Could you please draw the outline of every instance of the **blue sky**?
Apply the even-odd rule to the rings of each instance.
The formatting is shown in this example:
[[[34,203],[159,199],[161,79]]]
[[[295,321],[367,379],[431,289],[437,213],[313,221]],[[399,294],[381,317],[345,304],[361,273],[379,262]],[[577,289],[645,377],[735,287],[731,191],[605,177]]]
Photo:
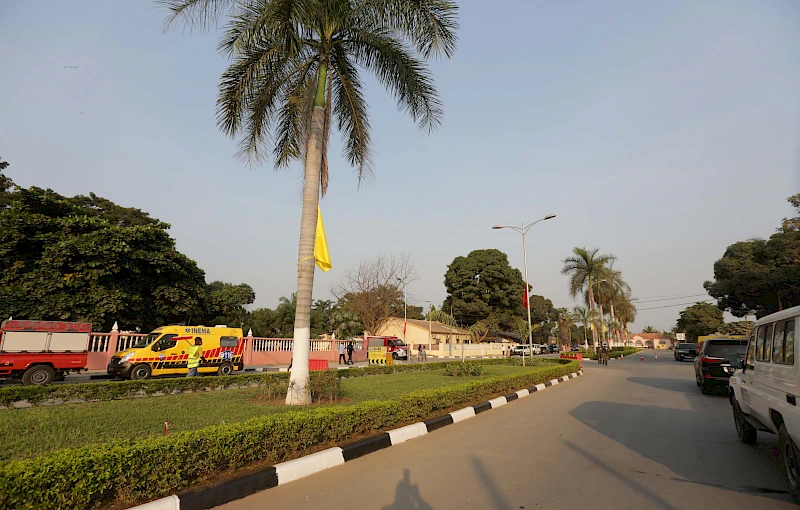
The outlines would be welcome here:
[[[367,85],[375,152],[375,179],[360,188],[336,141],[331,147],[331,186],[322,206],[334,270],[316,275],[315,298],[330,298],[330,285],[361,258],[390,253],[412,253],[420,278],[409,290],[410,301],[439,303],[445,296],[443,274],[453,258],[475,249],[496,248],[508,253],[513,266],[522,267],[521,238],[512,231],[491,231],[492,224],[520,224],[554,212],[558,218],[536,225],[529,234],[528,255],[531,285],[559,306],[572,306],[561,262],[575,246],[597,247],[618,256],[617,265],[643,303],[634,330],[651,324],[663,330],[672,326],[683,306],[655,307],[690,302],[695,298],[650,300],[703,293],[702,282],[713,277],[713,264],[733,241],[769,236],[791,210],[784,199],[800,190],[800,2],[793,0],[690,0],[682,1],[572,0],[484,2],[461,1],[459,43],[454,59],[431,63],[445,108],[445,123],[431,135],[418,131],[412,120],[397,112],[394,102],[374,81]],[[276,173],[270,165],[250,169],[233,157],[237,146],[215,127],[216,85],[227,63],[216,51],[217,33],[161,32],[165,12],[150,2],[7,0],[0,4],[0,47],[4,48],[0,83],[0,156],[11,164],[6,173],[20,185],[50,187],[66,195],[96,193],[123,205],[141,208],[169,223],[178,247],[206,270],[208,280],[251,283],[257,294],[256,305],[274,307],[279,297],[294,292],[301,199],[299,165]]]

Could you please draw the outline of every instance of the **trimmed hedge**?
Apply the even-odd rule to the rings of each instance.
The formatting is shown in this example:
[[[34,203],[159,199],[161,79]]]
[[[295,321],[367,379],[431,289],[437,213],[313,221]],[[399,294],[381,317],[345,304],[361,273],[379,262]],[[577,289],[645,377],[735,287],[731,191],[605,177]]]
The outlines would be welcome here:
[[[17,401],[26,401],[34,406],[49,402],[90,401],[106,401],[191,391],[210,391],[222,389],[248,387],[265,387],[276,392],[288,390],[289,373],[274,372],[270,373],[248,374],[243,375],[156,379],[141,381],[121,381],[94,383],[64,384],[40,386],[12,386],[0,389],[0,405],[10,407]],[[319,395],[327,394],[338,390],[338,378],[333,371],[311,371],[310,376],[310,388]]]
[[[580,370],[577,360],[566,363],[547,363],[520,374],[501,376],[437,389],[416,391],[393,400],[315,408],[274,414],[234,424],[224,424],[196,431],[126,443],[121,441],[62,451],[34,459],[9,462],[0,466],[0,508],[95,508],[113,503],[132,504],[161,497],[185,488],[194,482],[209,478],[224,469],[245,467],[254,463],[275,464],[301,455],[316,447],[338,443],[426,418],[463,404],[537,384]]]
[[[468,363],[458,363],[454,364],[451,364],[446,367],[444,373],[445,376],[461,377],[468,376],[480,376],[485,374],[484,366],[480,364]]]
[[[616,348],[609,353],[609,358],[618,358],[622,356],[630,356],[643,349],[632,348],[628,348],[622,349]],[[597,355],[595,351],[586,351],[582,350],[581,353],[585,359],[597,360]]]
[[[87,401],[106,401],[191,391],[208,391],[255,386],[273,389],[277,392],[286,391],[290,373],[284,372],[263,373],[222,376],[212,376],[152,379],[141,381],[134,380],[38,386],[23,386],[17,385],[0,388],[0,406],[12,407],[15,402],[26,401],[32,405],[52,402]],[[412,372],[444,369],[449,364],[462,362],[449,361],[409,365],[373,366],[345,370],[315,371],[310,372],[312,386],[319,383],[320,373],[329,373],[338,378],[359,377],[373,375]],[[505,364],[508,360],[500,359],[479,360],[483,364]],[[330,389],[321,389],[320,393],[328,393]],[[466,363],[478,362],[474,360]]]

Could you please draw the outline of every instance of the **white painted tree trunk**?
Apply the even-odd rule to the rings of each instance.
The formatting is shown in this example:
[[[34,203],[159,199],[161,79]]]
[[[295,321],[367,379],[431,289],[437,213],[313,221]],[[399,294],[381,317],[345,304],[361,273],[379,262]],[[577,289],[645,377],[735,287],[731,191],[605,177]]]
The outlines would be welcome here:
[[[320,184],[320,176],[322,157],[324,107],[314,106],[305,164],[305,181],[304,185],[298,258],[297,298],[293,348],[292,367],[286,401],[286,405],[306,405],[312,403],[309,388],[310,316],[315,265],[314,252]]]

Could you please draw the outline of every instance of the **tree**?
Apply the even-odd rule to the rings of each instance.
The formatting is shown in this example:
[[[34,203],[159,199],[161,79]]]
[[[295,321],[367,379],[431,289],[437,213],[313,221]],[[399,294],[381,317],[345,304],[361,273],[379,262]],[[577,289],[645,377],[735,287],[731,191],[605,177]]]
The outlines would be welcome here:
[[[371,259],[362,260],[357,267],[345,270],[344,274],[333,286],[331,290],[338,300],[343,310],[354,313],[369,334],[375,334],[381,323],[388,318],[402,316],[403,310],[403,293],[398,286],[398,280],[408,283],[417,279],[413,261],[409,255],[379,255]]]
[[[9,165],[9,163],[4,161],[0,157],[0,210],[8,208],[11,202],[11,190],[15,185],[11,179],[3,174],[3,172]]]
[[[722,326],[719,331],[721,334],[728,335],[739,335],[748,336],[752,330],[756,323],[752,321],[734,321],[736,322],[727,323]]]
[[[628,324],[635,321],[637,309],[633,302],[631,295],[628,293],[623,293],[620,297],[618,294],[616,305],[616,312],[622,328],[622,332],[624,336],[624,342],[626,346],[628,342]]]
[[[714,264],[714,281],[705,282],[704,287],[712,297],[717,299],[719,307],[738,317],[753,315],[760,317],[800,304],[800,227],[800,215],[798,218],[784,219],[780,229],[767,240],[755,239],[735,243],[727,248],[722,258]],[[800,213],[800,193],[787,199]]]
[[[360,68],[372,73],[396,98],[399,109],[409,114],[424,129],[431,130],[441,122],[442,108],[425,60],[443,54],[448,57],[455,51],[457,4],[447,0],[381,0],[367,1],[345,0],[161,0],[171,10],[168,25],[182,17],[187,23],[205,26],[227,12],[231,19],[220,41],[220,50],[234,60],[221,79],[218,102],[218,120],[221,129],[232,138],[241,134],[240,155],[252,162],[260,162],[271,147],[276,168],[302,158],[305,165],[298,264],[298,306],[294,336],[294,368],[286,404],[308,404],[311,398],[307,389],[310,316],[314,270],[314,246],[318,199],[328,186],[327,142],[333,118],[343,136],[345,157],[358,169],[359,181],[371,173],[371,150],[370,127]]]
[[[596,302],[594,290],[595,285],[605,276],[609,264],[615,260],[614,255],[602,254],[598,255],[599,248],[590,249],[575,247],[573,251],[574,256],[566,258],[561,273],[570,277],[568,289],[571,297],[584,293],[584,300],[592,313]],[[593,330],[593,340],[596,344],[596,332],[598,328],[596,326]]]
[[[176,250],[174,241],[167,233],[168,225],[136,209],[123,208],[114,204],[106,210],[97,209],[80,197],[66,198],[49,189],[15,187],[15,191],[8,194],[9,206],[0,211],[0,317],[12,315],[29,319],[84,321],[93,323],[95,328],[108,331],[116,321],[122,328],[146,330],[168,323],[198,321],[203,319],[204,273],[194,262]],[[119,221],[119,215],[130,216],[138,221]]]
[[[219,281],[214,281],[206,286],[205,298],[206,306],[206,317],[205,324],[216,324],[221,323],[230,324],[236,327],[242,325],[247,314],[245,306],[253,303],[255,299],[255,293],[249,285],[243,283],[236,285]]]
[[[583,307],[574,307],[573,314],[574,320],[580,323],[583,335],[583,345],[588,345],[587,331],[589,327],[591,319],[590,314],[588,309]]]
[[[486,325],[496,327],[495,331],[510,331],[516,329],[515,317],[524,317],[527,322],[527,316],[523,303],[523,293],[525,289],[525,283],[519,270],[511,267],[506,254],[496,249],[474,250],[466,256],[457,256],[449,266],[445,274],[444,283],[448,294],[443,304],[444,309],[453,309],[453,315],[468,327],[484,320]],[[531,302],[532,323],[536,304]]]
[[[682,311],[677,322],[678,329],[686,333],[687,341],[692,342],[697,342],[697,337],[712,334],[720,330],[724,326],[723,313],[719,308],[711,304],[702,302],[698,302]]]
[[[571,345],[572,337],[571,330],[574,325],[574,318],[571,312],[565,308],[556,309],[558,313],[557,322],[559,335],[564,345]]]
[[[658,331],[655,327],[648,325],[643,329],[643,333],[647,333],[649,334],[654,333],[658,333]]]

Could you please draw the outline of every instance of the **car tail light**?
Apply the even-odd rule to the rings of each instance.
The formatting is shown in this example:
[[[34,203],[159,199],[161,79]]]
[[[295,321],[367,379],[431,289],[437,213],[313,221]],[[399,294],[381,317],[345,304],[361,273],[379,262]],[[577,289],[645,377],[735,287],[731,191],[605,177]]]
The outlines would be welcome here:
[[[702,356],[701,358],[701,362],[704,363],[708,363],[712,364],[721,363],[723,360],[723,358],[714,357]]]
[[[710,379],[711,377],[710,373],[706,372],[704,375],[705,380],[706,379]]]

